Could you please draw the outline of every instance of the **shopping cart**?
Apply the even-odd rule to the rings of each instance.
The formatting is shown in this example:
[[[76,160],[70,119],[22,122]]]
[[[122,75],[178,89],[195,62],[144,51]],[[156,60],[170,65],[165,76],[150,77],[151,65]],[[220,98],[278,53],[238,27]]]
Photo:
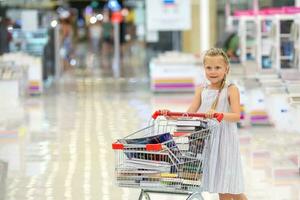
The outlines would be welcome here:
[[[115,176],[118,186],[130,188],[141,188],[139,200],[146,199],[150,200],[149,193],[159,193],[182,194],[188,196],[187,200],[196,199],[203,199],[201,194],[202,190],[201,182],[206,155],[207,150],[211,144],[214,129],[218,128],[218,124],[223,118],[223,114],[215,114],[213,119],[204,119],[205,114],[197,113],[185,113],[156,111],[152,116],[153,119],[148,126],[129,135],[124,138],[118,140],[111,145],[116,154],[115,161]]]

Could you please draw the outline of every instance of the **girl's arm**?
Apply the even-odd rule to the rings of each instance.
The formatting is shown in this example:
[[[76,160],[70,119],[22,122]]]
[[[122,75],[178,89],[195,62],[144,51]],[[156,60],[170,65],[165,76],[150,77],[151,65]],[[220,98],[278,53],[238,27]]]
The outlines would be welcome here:
[[[232,85],[228,87],[228,93],[229,103],[231,108],[231,112],[229,113],[224,113],[223,112],[224,116],[223,120],[231,122],[238,122],[240,119],[241,108],[240,107],[240,94],[238,88],[234,85]]]
[[[195,90],[195,92],[193,100],[187,111],[189,113],[196,113],[198,110],[201,104],[201,97],[202,87],[197,87]]]
[[[196,113],[198,110],[201,104],[201,97],[202,87],[197,87],[195,90],[194,97],[192,102],[187,111],[189,113]],[[165,115],[167,119],[175,120],[179,117],[169,117],[168,118],[167,113],[171,111],[167,109],[162,109],[161,112]]]

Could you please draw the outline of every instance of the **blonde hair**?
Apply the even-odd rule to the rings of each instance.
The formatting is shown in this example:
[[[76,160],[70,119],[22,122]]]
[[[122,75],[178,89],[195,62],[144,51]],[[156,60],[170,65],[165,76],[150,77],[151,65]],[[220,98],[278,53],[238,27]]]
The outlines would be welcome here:
[[[203,59],[203,63],[205,63],[205,60],[206,56],[222,56],[224,58],[224,62],[229,66],[230,61],[229,58],[225,52],[220,48],[213,48],[215,47],[211,48],[206,51],[205,51]]]
[[[205,52],[204,55],[203,60],[203,64],[205,64],[205,58],[208,56],[222,56],[229,70],[230,61],[227,55],[222,49],[218,48],[211,48]],[[218,94],[215,100],[211,106],[211,109],[215,110],[218,104],[219,99],[220,95],[220,94],[222,90],[225,86],[226,82],[226,73],[222,81],[221,85],[219,89]]]

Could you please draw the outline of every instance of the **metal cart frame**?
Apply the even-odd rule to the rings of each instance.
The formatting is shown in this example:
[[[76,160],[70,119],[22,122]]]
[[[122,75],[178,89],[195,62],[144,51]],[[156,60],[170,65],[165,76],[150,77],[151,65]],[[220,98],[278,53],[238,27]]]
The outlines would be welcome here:
[[[215,114],[214,116],[217,120],[208,119],[204,120],[205,114],[197,113],[183,113],[156,111],[152,116],[153,120],[150,125],[129,135],[124,138],[118,140],[111,145],[116,154],[116,165],[115,169],[116,177],[116,181],[120,187],[141,188],[141,192],[139,196],[139,200],[145,199],[150,200],[149,193],[160,193],[188,195],[187,200],[198,199],[203,200],[201,193],[203,191],[202,184],[202,176],[205,166],[207,150],[211,144],[211,138],[214,136],[213,131],[218,125],[217,121],[221,121],[224,114]]]

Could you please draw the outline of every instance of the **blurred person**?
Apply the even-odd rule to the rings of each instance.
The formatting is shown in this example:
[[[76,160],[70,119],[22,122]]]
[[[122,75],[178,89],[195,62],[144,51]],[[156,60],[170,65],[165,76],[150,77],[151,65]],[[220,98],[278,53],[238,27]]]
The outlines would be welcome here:
[[[110,15],[109,10],[104,10],[103,12],[102,31],[102,37],[101,50],[102,60],[102,64],[104,68],[108,68],[111,66],[113,49],[113,26],[110,20]]]
[[[221,37],[217,43],[217,47],[221,48],[225,51],[231,62],[239,62],[239,57],[238,53],[239,49],[239,39],[237,31],[233,26],[228,26],[225,31],[225,33],[221,35]]]
[[[0,55],[4,54],[9,52],[9,44],[12,39],[12,35],[11,34],[8,30],[8,28],[10,24],[10,19],[8,18],[4,18],[0,19]]]
[[[103,21],[102,25],[103,31],[103,38],[104,42],[111,44],[113,43],[113,26],[110,20],[110,15],[108,10],[105,10],[103,13]]]
[[[70,20],[66,18],[62,19],[61,18],[60,29],[60,36],[61,40],[60,43],[61,45],[60,54],[63,59],[63,62],[64,70],[67,70],[71,68],[70,61],[72,56],[73,50],[72,42],[73,34],[72,26]]]
[[[48,40],[43,50],[43,60],[42,58],[43,64],[43,80],[47,80],[50,77],[55,75],[55,48],[54,43],[55,45],[54,38],[54,29],[52,28],[51,27],[48,31]]]
[[[239,60],[238,52],[239,46],[239,39],[238,34],[234,32],[235,33],[232,33],[225,43],[224,47],[223,48],[228,56],[232,62],[238,62]]]
[[[102,27],[100,22],[98,20],[95,24],[91,24],[89,27],[89,36],[92,49],[95,53],[99,51],[100,43],[102,36]]]

